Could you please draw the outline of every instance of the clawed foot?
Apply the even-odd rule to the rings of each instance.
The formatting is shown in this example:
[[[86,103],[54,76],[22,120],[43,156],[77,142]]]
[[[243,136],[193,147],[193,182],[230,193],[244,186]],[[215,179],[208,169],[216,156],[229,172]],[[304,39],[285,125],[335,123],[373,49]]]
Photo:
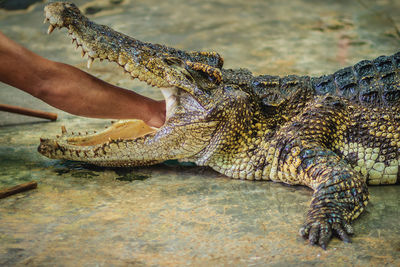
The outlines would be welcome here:
[[[333,219],[325,218],[320,218],[316,219],[308,218],[304,226],[300,229],[299,233],[303,238],[308,239],[310,244],[314,245],[318,244],[320,246],[325,250],[332,236],[332,233],[336,234],[341,240],[347,243],[351,242],[349,235],[352,235],[354,233],[353,229],[350,224],[343,219],[339,218],[335,216],[334,222],[329,222]]]

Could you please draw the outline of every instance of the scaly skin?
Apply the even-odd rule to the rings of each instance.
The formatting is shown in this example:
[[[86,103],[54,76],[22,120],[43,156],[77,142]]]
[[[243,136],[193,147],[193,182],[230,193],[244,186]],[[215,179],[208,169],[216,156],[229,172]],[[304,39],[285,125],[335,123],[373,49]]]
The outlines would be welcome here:
[[[142,42],[117,32],[106,26],[95,24],[82,15],[72,3],[52,3],[45,7],[46,20],[50,21],[49,34],[56,27],[66,27],[75,41],[89,57],[88,67],[95,58],[107,59],[120,65],[133,77],[160,88],[167,101],[167,120],[160,129],[151,128],[139,121],[124,121],[116,123],[104,132],[81,136],[69,135],[63,129],[63,135],[53,139],[42,139],[38,151],[44,155],[51,158],[83,161],[103,166],[131,166],[155,164],[170,159],[193,162],[202,166],[209,166],[219,172],[236,179],[263,180],[305,185],[313,189],[314,193],[305,223],[299,233],[313,244],[317,244],[325,249],[333,233],[346,242],[350,241],[348,235],[353,233],[350,223],[363,211],[368,201],[368,192],[366,184],[394,184],[399,182],[400,130],[399,104],[400,92],[400,53],[389,57],[380,57],[372,61],[363,61],[330,75],[315,78],[292,76],[280,77],[264,75],[255,77],[247,70],[222,69],[223,59],[216,52],[187,52],[166,47]]]

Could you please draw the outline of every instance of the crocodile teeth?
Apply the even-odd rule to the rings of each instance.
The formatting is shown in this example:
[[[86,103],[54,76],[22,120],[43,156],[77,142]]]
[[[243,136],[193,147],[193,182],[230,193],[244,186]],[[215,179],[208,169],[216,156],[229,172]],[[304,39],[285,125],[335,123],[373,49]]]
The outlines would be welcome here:
[[[92,65],[94,59],[93,58],[89,56],[87,63],[87,67],[89,70]]]
[[[66,127],[63,125],[62,124],[61,129],[63,135],[67,133]]]
[[[82,49],[81,54],[82,58],[85,56],[86,52]]]
[[[47,34],[51,34],[55,28],[52,24],[50,24],[47,31]]]
[[[43,22],[44,24],[48,22],[49,20],[46,16]]]

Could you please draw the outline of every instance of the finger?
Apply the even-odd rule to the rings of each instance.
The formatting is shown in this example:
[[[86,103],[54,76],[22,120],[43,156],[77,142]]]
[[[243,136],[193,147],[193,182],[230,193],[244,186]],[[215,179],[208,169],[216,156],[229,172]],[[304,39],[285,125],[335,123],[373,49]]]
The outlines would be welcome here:
[[[320,235],[319,244],[325,251],[328,244],[330,240],[332,235],[332,231],[330,225],[326,225],[328,226],[321,228]]]
[[[315,243],[316,245],[319,235],[320,229],[319,224],[313,224],[310,231],[309,236],[309,240],[310,244],[314,245]]]
[[[338,236],[342,241],[347,243],[351,243],[351,239],[350,238],[346,232],[342,227],[342,226],[336,223],[332,227],[335,231]]]

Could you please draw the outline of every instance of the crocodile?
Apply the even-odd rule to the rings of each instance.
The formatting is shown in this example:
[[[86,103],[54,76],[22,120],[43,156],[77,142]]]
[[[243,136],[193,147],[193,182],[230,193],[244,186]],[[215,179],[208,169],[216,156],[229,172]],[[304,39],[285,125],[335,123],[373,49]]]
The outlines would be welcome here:
[[[45,6],[45,21],[49,22],[49,34],[56,28],[67,28],[76,46],[82,48],[82,55],[88,55],[88,68],[95,59],[106,59],[119,65],[132,77],[160,89],[166,101],[166,120],[163,126],[158,128],[151,127],[139,120],[128,120],[118,121],[102,132],[78,135],[68,133],[64,127],[61,136],[41,139],[38,151],[48,158],[81,161],[101,166],[125,167],[157,164],[170,159],[195,163],[200,166],[207,166],[231,178],[251,180],[267,180],[294,185],[305,185],[314,191],[305,222],[299,232],[309,243],[325,249],[334,234],[346,243],[351,241],[349,236],[354,233],[351,223],[365,210],[369,197],[367,185],[399,184],[400,125],[400,53],[389,56],[381,56],[373,60],[365,60],[329,75],[315,77],[291,75],[282,77],[267,75],[254,75],[247,69],[223,69],[223,59],[217,52],[189,52],[157,44],[143,42],[113,30],[108,26],[96,24],[83,15],[73,3],[55,2]]]

